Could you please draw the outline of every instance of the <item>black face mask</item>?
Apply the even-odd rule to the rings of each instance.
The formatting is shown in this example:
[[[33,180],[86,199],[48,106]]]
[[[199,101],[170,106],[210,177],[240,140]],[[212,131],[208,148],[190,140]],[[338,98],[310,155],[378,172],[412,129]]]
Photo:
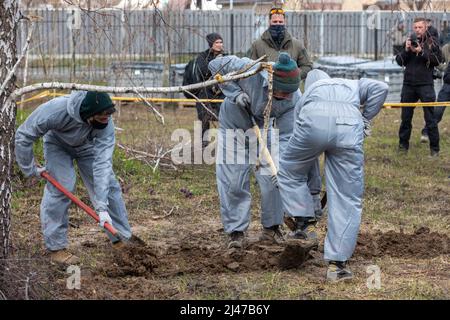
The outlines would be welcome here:
[[[280,44],[284,39],[285,31],[285,25],[272,25],[269,27],[269,31],[274,41]]]
[[[91,120],[90,123],[91,126],[95,129],[101,130],[106,128],[108,125],[108,123],[102,123],[95,120]]]

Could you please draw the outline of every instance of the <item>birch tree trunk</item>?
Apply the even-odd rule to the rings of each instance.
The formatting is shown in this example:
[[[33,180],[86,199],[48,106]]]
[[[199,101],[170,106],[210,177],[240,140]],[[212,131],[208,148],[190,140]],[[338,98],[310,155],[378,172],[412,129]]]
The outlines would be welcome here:
[[[16,89],[15,84],[15,75],[7,83],[3,92],[0,92],[0,260],[8,257],[10,245],[11,197],[11,175],[13,166],[14,154],[14,142],[13,144],[16,113],[16,103],[9,98],[12,92]],[[18,2],[15,0],[2,0],[0,4],[0,84],[3,84],[9,73],[13,68],[17,60],[16,36],[19,19],[18,8]]]

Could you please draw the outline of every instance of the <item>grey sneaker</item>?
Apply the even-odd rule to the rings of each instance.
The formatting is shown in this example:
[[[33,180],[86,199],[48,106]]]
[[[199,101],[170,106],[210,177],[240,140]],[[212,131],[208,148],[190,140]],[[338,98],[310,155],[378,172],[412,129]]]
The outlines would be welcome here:
[[[429,139],[428,135],[422,134],[420,140],[421,143],[428,143],[429,141]]]
[[[331,282],[337,282],[349,280],[353,279],[353,274],[346,266],[346,262],[334,261],[330,261],[329,264],[327,272],[327,280]]]
[[[229,235],[228,249],[235,248],[239,249],[243,247],[244,243],[245,235],[244,237],[244,232],[240,231],[235,231],[230,234]]]
[[[275,225],[271,227],[263,229],[259,238],[259,242],[264,242],[272,244],[280,244],[285,242],[284,236],[281,230],[279,225]]]

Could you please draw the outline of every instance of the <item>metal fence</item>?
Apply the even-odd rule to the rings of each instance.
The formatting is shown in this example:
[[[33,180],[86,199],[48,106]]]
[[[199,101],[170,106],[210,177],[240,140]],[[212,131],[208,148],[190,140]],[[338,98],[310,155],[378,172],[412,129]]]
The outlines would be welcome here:
[[[151,10],[103,10],[92,12],[63,9],[30,11],[25,13],[43,17],[37,24],[28,58],[28,78],[37,79],[67,80],[71,79],[95,82],[109,81],[114,74],[112,68],[123,63],[147,61],[166,65],[186,62],[197,53],[207,49],[206,35],[211,32],[217,32],[223,35],[225,51],[239,55],[246,55],[252,43],[268,28],[268,17],[255,15],[253,11],[194,11],[162,12]],[[391,56],[392,52],[392,41],[386,38],[386,32],[395,26],[401,14],[397,12],[379,12],[377,16],[369,12],[312,11],[308,12],[287,12],[287,29],[296,37],[302,40],[310,54],[315,57],[327,55],[349,55],[370,58]],[[19,30],[18,45],[20,49],[26,38],[27,26],[24,22]],[[426,13],[427,18],[433,19],[435,26],[440,26],[443,12]],[[405,16],[406,29],[411,31],[413,18],[423,13],[410,13]]]

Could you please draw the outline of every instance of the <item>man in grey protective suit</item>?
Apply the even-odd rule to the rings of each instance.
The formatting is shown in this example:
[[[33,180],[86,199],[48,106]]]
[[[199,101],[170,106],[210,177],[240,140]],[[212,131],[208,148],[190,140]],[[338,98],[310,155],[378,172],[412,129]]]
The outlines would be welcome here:
[[[90,91],[73,91],[70,95],[56,98],[38,107],[17,130],[15,138],[15,146],[16,160],[25,177],[40,176],[42,171],[46,171],[68,190],[73,192],[76,180],[74,165],[75,160],[96,212],[99,214],[100,224],[103,228],[106,221],[111,224],[126,238],[131,238],[131,230],[129,225],[127,212],[122,197],[121,188],[115,177],[112,167],[112,158],[115,145],[114,125],[111,115],[115,110],[114,105],[108,94]],[[45,188],[40,211],[42,228],[46,247],[50,252],[50,257],[53,262],[65,264],[73,264],[79,262],[79,258],[67,251],[68,209],[71,201],[48,182]],[[39,167],[35,162],[33,151],[33,143],[43,136],[43,143],[45,162],[45,167]],[[123,246],[122,242],[107,232],[115,247]]]
[[[311,166],[315,164],[321,153],[325,153],[325,173],[328,202],[328,230],[325,242],[324,257],[329,263],[327,278],[331,281],[338,281],[352,278],[352,274],[346,265],[355,248],[361,218],[364,181],[364,164],[363,143],[364,137],[370,134],[370,122],[379,112],[387,96],[389,86],[382,82],[363,78],[358,80],[332,79],[320,69],[308,72],[305,85],[305,92],[298,102],[293,135],[281,156],[278,177],[281,198],[285,209],[289,214],[298,216],[297,223],[298,234],[302,234],[306,240],[316,240],[314,229],[315,222],[312,198],[307,187],[307,175]]]
[[[225,100],[222,104],[219,119],[218,147],[216,165],[216,176],[221,205],[220,210],[225,233],[229,235],[228,248],[242,248],[245,241],[245,232],[248,228],[250,221],[251,196],[250,191],[250,172],[255,166],[255,153],[251,152],[256,149],[256,137],[252,129],[251,116],[261,129],[264,123],[263,113],[268,102],[268,73],[264,70],[256,75],[248,78],[221,84],[221,89],[225,96]],[[273,65],[273,99],[270,117],[275,119],[275,124],[269,126],[269,131],[279,130],[279,152],[282,152],[292,133],[294,121],[294,107],[301,95],[299,88],[300,78],[300,71],[295,63],[287,53],[281,53],[278,62]],[[272,182],[269,173],[262,168],[254,172],[261,191],[261,222],[264,228],[259,240],[274,242],[279,242],[284,240],[279,228],[283,221],[283,211],[279,192]],[[213,75],[219,73],[223,75],[233,71],[238,71],[253,61],[247,58],[239,58],[235,56],[227,56],[214,59],[208,64]],[[318,194],[321,188],[320,172],[318,167],[316,172],[311,173],[310,186],[312,192]],[[272,134],[268,132],[268,148],[271,149],[271,142],[276,146],[276,141],[269,140]]]

